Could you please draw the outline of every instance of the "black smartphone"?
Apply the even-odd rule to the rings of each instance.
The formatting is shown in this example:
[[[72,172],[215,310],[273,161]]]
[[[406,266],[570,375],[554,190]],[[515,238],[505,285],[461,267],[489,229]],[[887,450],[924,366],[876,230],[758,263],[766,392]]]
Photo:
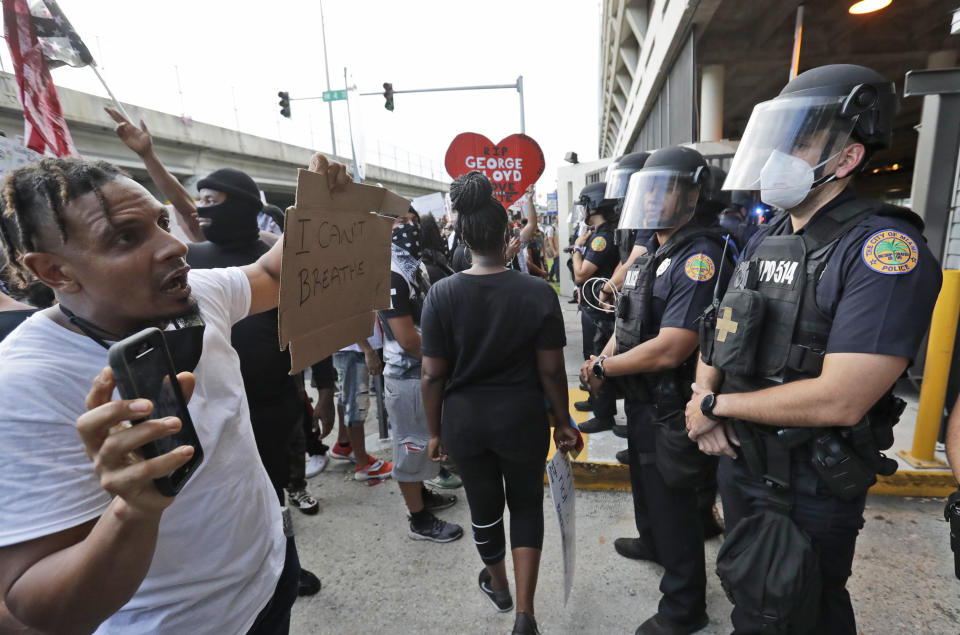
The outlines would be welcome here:
[[[203,451],[187,407],[166,342],[161,331],[156,328],[147,328],[110,346],[108,357],[119,393],[123,399],[145,398],[151,401],[155,407],[147,418],[156,419],[174,416],[180,419],[181,427],[178,432],[144,445],[141,450],[147,459],[165,454],[183,445],[194,446],[194,453],[189,461],[167,476],[155,480],[156,488],[165,496],[174,496],[179,492],[203,460]],[[141,419],[130,423],[137,424],[147,419]]]

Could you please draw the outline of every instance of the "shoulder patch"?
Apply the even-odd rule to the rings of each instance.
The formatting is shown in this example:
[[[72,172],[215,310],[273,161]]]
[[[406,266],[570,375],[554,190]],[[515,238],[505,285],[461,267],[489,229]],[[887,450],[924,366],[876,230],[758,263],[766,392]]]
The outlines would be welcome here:
[[[590,248],[594,251],[599,252],[604,251],[607,245],[607,242],[605,238],[601,236],[597,236],[592,240],[590,244]]]
[[[879,273],[890,275],[903,274],[912,271],[918,263],[919,251],[917,244],[912,238],[904,233],[891,228],[878,231],[866,239],[861,250],[862,260],[867,267]]]
[[[687,277],[692,280],[697,282],[710,280],[715,275],[716,269],[714,262],[706,253],[698,253],[689,257],[685,262],[684,267],[684,271]]]

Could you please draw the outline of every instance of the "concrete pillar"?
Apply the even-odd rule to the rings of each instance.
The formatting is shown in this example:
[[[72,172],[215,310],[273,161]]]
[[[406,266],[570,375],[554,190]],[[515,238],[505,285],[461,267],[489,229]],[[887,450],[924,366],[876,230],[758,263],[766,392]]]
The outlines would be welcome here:
[[[723,139],[723,112],[724,90],[724,66],[717,64],[703,66],[702,71],[700,97],[700,141],[716,141]]]

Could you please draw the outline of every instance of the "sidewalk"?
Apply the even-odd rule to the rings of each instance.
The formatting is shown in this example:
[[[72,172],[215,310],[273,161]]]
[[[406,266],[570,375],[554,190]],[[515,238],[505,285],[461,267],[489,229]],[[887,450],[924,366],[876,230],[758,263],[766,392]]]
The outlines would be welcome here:
[[[891,477],[880,476],[871,493],[888,495],[945,497],[957,488],[957,484],[946,464],[944,452],[935,452],[935,458],[943,462],[942,468],[916,469],[899,456],[902,451],[909,451],[912,444],[917,413],[918,387],[905,379],[898,384],[897,395],[907,401],[907,406],[898,424],[894,427],[895,439],[893,447],[884,453],[899,462],[899,470]],[[626,440],[617,437],[610,431],[585,436],[586,448],[575,461],[577,487],[587,489],[629,489],[628,467],[618,463],[615,457],[616,452],[626,447]],[[569,385],[571,414],[576,422],[583,422],[593,414],[577,412],[573,408],[573,402],[586,399],[588,394],[579,389],[578,373],[583,360],[581,345],[581,325],[577,305],[568,303],[570,297],[560,296],[567,336],[567,345],[564,351]],[[617,402],[617,423],[626,423],[622,400]]]

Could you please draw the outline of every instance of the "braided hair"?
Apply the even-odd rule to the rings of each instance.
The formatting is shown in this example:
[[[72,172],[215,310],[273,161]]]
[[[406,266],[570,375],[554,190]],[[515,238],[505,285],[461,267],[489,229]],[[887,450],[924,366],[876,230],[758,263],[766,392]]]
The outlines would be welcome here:
[[[28,252],[41,250],[41,240],[53,226],[57,229],[61,243],[68,241],[63,211],[65,206],[80,196],[94,192],[106,216],[109,208],[100,187],[119,176],[128,176],[124,171],[104,161],[89,161],[77,158],[45,158],[9,173],[4,181],[2,193],[3,210],[0,225],[0,246],[7,256],[8,282],[11,287],[24,289],[36,280],[23,263],[23,258]]]
[[[457,230],[471,250],[480,253],[501,253],[505,248],[506,241],[507,217],[506,211],[500,202],[492,196],[493,190],[491,183],[482,172],[474,170],[455,179],[451,185],[450,192],[453,207],[458,213]]]

